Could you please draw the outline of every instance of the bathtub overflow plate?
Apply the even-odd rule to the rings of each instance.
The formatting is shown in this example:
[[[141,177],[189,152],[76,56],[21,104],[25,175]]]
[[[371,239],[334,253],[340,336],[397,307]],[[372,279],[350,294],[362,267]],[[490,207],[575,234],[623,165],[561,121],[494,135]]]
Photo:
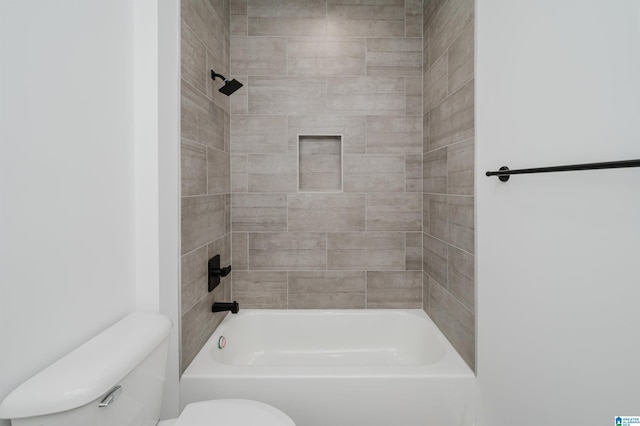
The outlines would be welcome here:
[[[226,345],[226,338],[224,336],[220,336],[218,340],[218,347],[219,349],[223,349]]]

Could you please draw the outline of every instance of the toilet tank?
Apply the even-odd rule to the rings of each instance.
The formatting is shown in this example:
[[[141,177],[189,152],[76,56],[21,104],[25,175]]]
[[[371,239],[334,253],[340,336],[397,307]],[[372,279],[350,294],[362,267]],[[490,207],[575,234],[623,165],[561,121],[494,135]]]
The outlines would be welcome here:
[[[169,339],[172,323],[167,317],[158,314],[137,312],[129,315],[22,384],[6,397],[0,406],[0,419],[11,419],[13,426],[155,426],[160,415]],[[107,404],[105,400],[111,396],[113,400]]]

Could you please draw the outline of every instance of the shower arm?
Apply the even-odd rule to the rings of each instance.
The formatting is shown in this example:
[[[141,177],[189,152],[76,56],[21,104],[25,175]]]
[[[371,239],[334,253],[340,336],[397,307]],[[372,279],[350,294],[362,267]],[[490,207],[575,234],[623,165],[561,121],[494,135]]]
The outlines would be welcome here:
[[[211,70],[211,77],[215,82],[215,78],[218,77],[222,79],[226,84],[227,80],[223,75],[215,73],[214,70]]]

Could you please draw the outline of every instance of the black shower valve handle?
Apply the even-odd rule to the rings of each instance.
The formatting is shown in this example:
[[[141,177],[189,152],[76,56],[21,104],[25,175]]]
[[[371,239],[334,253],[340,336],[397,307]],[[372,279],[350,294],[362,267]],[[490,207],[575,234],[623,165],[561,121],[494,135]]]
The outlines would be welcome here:
[[[211,292],[220,284],[221,278],[226,276],[230,273],[232,269],[231,265],[225,267],[221,267],[220,256],[221,255],[217,255],[209,259],[208,264],[208,291]]]
[[[215,276],[226,277],[231,271],[231,265],[217,269],[210,269],[210,274]]]

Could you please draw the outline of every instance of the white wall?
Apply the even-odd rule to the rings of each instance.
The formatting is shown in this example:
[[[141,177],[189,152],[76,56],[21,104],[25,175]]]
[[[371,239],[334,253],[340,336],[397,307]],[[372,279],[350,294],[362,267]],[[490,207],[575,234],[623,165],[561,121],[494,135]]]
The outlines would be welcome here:
[[[0,0],[0,342],[0,399],[18,384],[134,309],[159,310],[170,315],[179,331],[178,320],[178,139],[178,2],[164,2],[164,23],[159,23],[160,15],[156,0],[68,0],[52,2],[47,0]],[[168,404],[177,407],[178,334],[176,330],[172,340]],[[166,71],[158,69],[160,59],[169,67]],[[162,164],[168,173],[160,179]],[[161,138],[158,128],[166,130]],[[159,269],[167,273],[161,279]]]
[[[180,325],[180,215],[180,146],[178,142],[180,133],[180,0],[162,0],[157,2],[158,6],[158,87],[158,176],[159,248],[159,310],[173,320],[174,328],[171,336],[164,395],[162,418],[176,417],[179,413]]]
[[[640,158],[640,3],[636,0],[477,0],[477,226],[478,378],[481,410],[479,421],[482,426],[564,424],[607,425],[618,415],[640,415],[640,307],[640,169],[575,172],[512,177],[506,184],[482,174],[503,165],[514,168]]]

